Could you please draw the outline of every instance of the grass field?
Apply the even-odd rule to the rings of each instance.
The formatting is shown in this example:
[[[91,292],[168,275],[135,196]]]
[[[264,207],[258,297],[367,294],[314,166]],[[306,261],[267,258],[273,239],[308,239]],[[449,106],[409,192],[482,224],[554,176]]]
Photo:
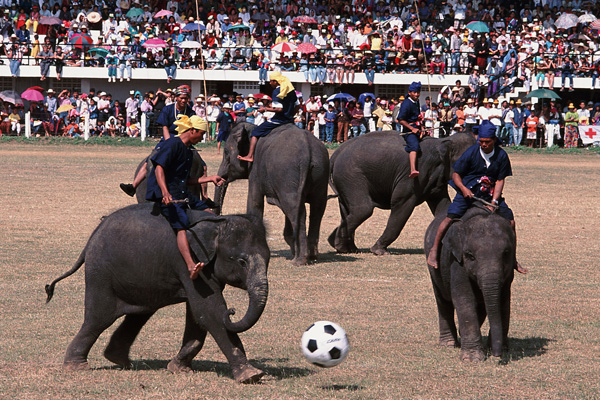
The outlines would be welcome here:
[[[458,349],[438,348],[437,312],[423,253],[423,234],[432,217],[425,205],[417,208],[398,240],[390,248],[391,256],[378,257],[370,254],[336,255],[324,240],[340,221],[336,199],[329,202],[321,233],[321,261],[308,266],[293,267],[288,260],[290,253],[282,238],[283,216],[279,210],[267,205],[265,218],[272,255],[269,272],[270,290],[267,308],[256,326],[241,336],[251,362],[268,373],[261,384],[246,386],[235,384],[224,356],[210,338],[194,362],[193,374],[171,375],[165,365],[179,349],[184,323],[184,305],[162,309],[142,331],[132,350],[135,370],[119,370],[101,356],[114,327],[102,335],[90,353],[90,372],[68,372],[61,369],[65,349],[78,330],[83,318],[84,278],[82,271],[58,284],[53,301],[45,305],[44,285],[71,267],[101,217],[134,201],[119,190],[118,183],[131,181],[136,164],[149,152],[149,148],[94,146],[85,147],[2,143],[0,147],[0,205],[0,399],[44,399],[120,398],[135,399],[245,398],[268,399],[397,399],[408,398],[431,399],[462,398],[491,399],[600,399],[600,246],[599,155],[574,154],[562,155],[511,153],[514,177],[508,179],[505,194],[516,215],[519,242],[518,257],[531,272],[515,278],[512,295],[511,350],[502,362],[488,360],[479,364],[460,363]],[[306,363],[298,346],[303,330],[317,319],[334,320],[347,330],[352,348],[347,360],[339,367],[323,370]],[[378,211],[357,232],[357,245],[366,251],[383,231],[388,212]],[[226,213],[244,212],[247,181],[230,184],[224,209]],[[243,311],[247,300],[243,291],[227,289],[228,303]],[[201,152],[214,174],[220,161],[213,146]]]

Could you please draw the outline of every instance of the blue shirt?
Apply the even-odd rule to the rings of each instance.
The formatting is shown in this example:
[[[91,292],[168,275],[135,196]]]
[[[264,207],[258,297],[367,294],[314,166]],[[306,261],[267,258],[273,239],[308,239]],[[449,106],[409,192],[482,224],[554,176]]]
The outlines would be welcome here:
[[[513,121],[514,121],[516,126],[520,128],[523,124],[523,112],[519,109],[516,107],[512,110],[513,112]]]
[[[397,120],[398,122],[402,120],[408,122],[411,126],[418,127],[416,123],[418,120],[420,113],[420,108],[418,100],[415,103],[412,99],[408,98],[401,103],[400,109],[398,113]]]
[[[296,94],[294,90],[290,91],[283,99],[278,98],[280,91],[280,87],[276,87],[272,94],[272,98],[274,102],[277,101],[281,103],[283,107],[281,111],[276,112],[274,116],[271,119],[271,121],[279,123],[291,123],[294,121],[295,109],[296,104],[298,101]]]
[[[331,112],[327,111],[325,114],[326,126],[329,127],[333,127],[336,116],[337,115],[333,112]]]
[[[173,199],[180,200],[184,199],[189,196],[189,190],[187,186],[187,181],[190,175],[193,159],[193,152],[191,146],[186,146],[178,136],[174,136],[167,140],[162,142],[156,148],[157,152],[150,160],[153,166],[148,177],[146,199],[150,201],[162,201],[163,196],[155,175],[155,166],[160,165],[164,171],[167,188]]]
[[[228,113],[221,111],[221,112],[215,121],[219,123],[219,133],[225,132],[229,132],[231,127],[231,126],[234,122],[232,115]]]
[[[467,188],[472,189],[478,184],[478,180],[483,176],[487,176],[494,185],[497,180],[501,180],[512,175],[512,171],[510,161],[506,152],[500,146],[495,146],[494,153],[490,159],[490,164],[487,168],[485,161],[480,153],[480,146],[476,144],[467,149],[457,161],[453,165],[454,171],[460,175],[463,183]],[[451,186],[457,189],[453,181],[449,181]]]
[[[163,108],[157,120],[157,124],[163,126],[168,126],[170,135],[176,135],[176,125],[173,123],[177,120],[177,116],[185,114],[190,117],[196,114],[188,104],[183,112],[177,111],[175,102],[164,107]]]

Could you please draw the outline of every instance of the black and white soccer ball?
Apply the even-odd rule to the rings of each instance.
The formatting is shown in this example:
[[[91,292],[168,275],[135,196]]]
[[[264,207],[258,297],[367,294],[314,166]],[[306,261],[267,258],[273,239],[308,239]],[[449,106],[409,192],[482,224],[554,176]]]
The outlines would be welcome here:
[[[350,348],[346,333],[340,326],[335,323],[328,321],[318,321],[308,327],[302,336],[302,350],[304,355],[309,362],[313,364],[324,368],[336,366],[345,360],[348,354]]]

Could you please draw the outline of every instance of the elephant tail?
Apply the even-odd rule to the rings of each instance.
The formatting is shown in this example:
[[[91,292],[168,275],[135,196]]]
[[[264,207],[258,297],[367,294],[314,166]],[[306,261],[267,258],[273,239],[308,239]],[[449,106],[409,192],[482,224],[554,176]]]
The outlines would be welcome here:
[[[70,276],[76,272],[83,264],[85,260],[85,256],[86,248],[81,253],[78,259],[72,268],[59,277],[54,280],[51,284],[45,286],[45,290],[47,295],[46,304],[52,299],[54,292],[55,285],[60,281]]]

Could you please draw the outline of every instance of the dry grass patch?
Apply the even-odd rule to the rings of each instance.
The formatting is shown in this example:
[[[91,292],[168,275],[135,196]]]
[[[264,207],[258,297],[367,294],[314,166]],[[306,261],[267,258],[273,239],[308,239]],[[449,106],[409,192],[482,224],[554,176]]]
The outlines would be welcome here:
[[[164,367],[180,346],[184,320],[182,304],[161,310],[142,331],[131,352],[136,368],[128,372],[114,368],[101,354],[114,327],[102,335],[90,354],[91,371],[75,373],[62,371],[61,365],[66,347],[82,323],[84,286],[82,272],[58,284],[53,301],[46,306],[43,286],[71,266],[102,216],[133,201],[119,190],[118,183],[131,180],[136,164],[149,152],[149,148],[44,146],[4,143],[0,148],[2,179],[0,226],[0,313],[0,398],[133,398],[156,399],[204,398],[250,398],[304,399],[308,398],[373,399],[421,398],[533,399],[600,398],[600,302],[598,258],[600,247],[600,204],[594,178],[600,174],[600,158],[596,155],[511,154],[515,176],[508,179],[505,197],[517,216],[520,261],[531,269],[527,276],[517,276],[513,288],[510,354],[500,363],[490,360],[477,365],[460,363],[457,350],[437,347],[437,312],[423,257],[423,234],[432,217],[425,206],[418,207],[398,240],[391,247],[391,256],[377,257],[368,253],[337,256],[324,240],[339,222],[337,202],[330,200],[321,231],[321,262],[303,267],[291,267],[289,250],[282,237],[283,215],[278,209],[267,205],[265,218],[272,255],[269,273],[271,288],[266,311],[256,327],[241,335],[250,360],[269,374],[261,385],[249,386],[235,385],[225,358],[210,338],[194,363],[195,373],[171,376]],[[331,319],[347,330],[352,348],[347,360],[337,368],[322,370],[307,364],[298,348],[302,331],[317,319]],[[378,210],[357,232],[357,245],[366,251],[384,230],[388,212]],[[225,206],[226,214],[245,211],[246,181],[230,184]],[[243,310],[247,301],[244,291],[227,289],[228,303]],[[201,152],[213,173],[221,162],[213,147]]]

